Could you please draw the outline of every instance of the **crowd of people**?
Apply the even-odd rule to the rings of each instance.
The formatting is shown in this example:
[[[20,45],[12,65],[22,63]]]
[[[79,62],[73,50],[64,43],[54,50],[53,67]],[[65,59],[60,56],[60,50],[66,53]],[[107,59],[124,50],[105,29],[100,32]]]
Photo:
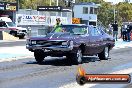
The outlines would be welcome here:
[[[132,25],[122,25],[121,30],[121,37],[122,37],[124,41],[130,41],[131,39],[131,35]]]
[[[127,41],[130,42],[131,40],[131,39],[132,25],[128,24],[126,25],[122,25],[121,28],[121,33],[120,38],[124,39],[123,40],[123,41]],[[115,39],[117,42],[118,36],[118,31],[119,33],[118,27],[119,29],[117,22],[116,20],[114,24],[109,24],[109,33],[111,36],[112,34]]]

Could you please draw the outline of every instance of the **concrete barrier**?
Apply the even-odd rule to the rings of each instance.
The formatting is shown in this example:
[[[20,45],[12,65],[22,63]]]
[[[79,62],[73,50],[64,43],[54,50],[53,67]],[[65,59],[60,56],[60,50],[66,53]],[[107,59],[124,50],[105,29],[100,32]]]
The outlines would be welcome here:
[[[1,30],[0,33],[0,40],[3,40],[3,34]]]

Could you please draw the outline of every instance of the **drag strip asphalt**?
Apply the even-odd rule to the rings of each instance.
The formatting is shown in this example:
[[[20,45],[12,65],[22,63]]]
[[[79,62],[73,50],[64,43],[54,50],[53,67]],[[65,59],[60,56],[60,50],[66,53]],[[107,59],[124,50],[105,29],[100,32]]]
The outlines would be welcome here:
[[[31,58],[27,58],[13,61],[7,62],[0,62],[0,88],[60,88],[58,87],[64,88],[68,88],[70,87],[65,87],[63,86],[68,85],[76,82],[75,77],[76,77],[78,65],[75,65],[67,62],[67,59],[63,58],[53,57],[55,58],[47,57],[45,60],[42,64],[38,65],[32,56]],[[101,61],[96,57],[84,57],[83,60],[83,64],[80,65],[85,69],[87,73],[94,74],[99,74],[116,72],[118,71],[130,69],[132,68],[131,61],[132,63],[132,49],[130,48],[125,48],[123,49],[113,49],[110,53],[111,59],[107,60],[101,60]],[[121,87],[116,85],[118,84],[114,84],[113,83],[112,88],[119,88]],[[125,87],[130,84],[124,84],[120,86],[123,87]],[[74,88],[75,85],[71,85],[70,88]],[[92,86],[92,88],[99,88],[96,86]],[[81,87],[80,86],[77,83],[77,86]],[[82,87],[82,88],[86,88],[84,87]]]

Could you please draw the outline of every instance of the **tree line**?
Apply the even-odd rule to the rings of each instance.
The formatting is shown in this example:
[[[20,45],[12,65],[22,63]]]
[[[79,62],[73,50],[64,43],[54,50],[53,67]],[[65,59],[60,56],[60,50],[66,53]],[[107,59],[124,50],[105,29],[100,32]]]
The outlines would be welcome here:
[[[118,4],[112,5],[112,3],[108,2],[104,2],[104,0],[76,0],[76,3],[81,2],[93,2],[97,4],[100,4],[101,5],[98,10],[98,19],[106,26],[108,26],[109,23],[113,23],[114,21],[114,8],[115,10],[115,20],[117,20],[119,24],[120,24],[125,21],[131,21],[132,23],[132,3],[124,2],[119,2]],[[50,1],[51,1],[51,5],[56,5],[56,0],[3,0],[9,2],[14,2],[19,1],[19,8],[22,9],[36,9],[38,5],[39,6],[48,6],[50,5]],[[65,0],[58,0],[59,2],[59,6],[67,7],[66,6]]]

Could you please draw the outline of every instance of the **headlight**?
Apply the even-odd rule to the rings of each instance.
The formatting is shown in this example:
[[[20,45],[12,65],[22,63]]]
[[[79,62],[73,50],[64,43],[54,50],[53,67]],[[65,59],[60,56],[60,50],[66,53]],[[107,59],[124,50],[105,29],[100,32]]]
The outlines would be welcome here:
[[[68,42],[62,42],[62,44],[63,46],[68,45]]]
[[[33,41],[30,43],[35,44],[36,44],[36,41]]]
[[[64,46],[68,46],[66,45],[70,46],[73,46],[73,41],[65,41],[67,42],[62,42],[63,47]]]
[[[27,39],[26,42],[26,44],[31,44],[31,40],[29,39]]]
[[[70,46],[73,47],[73,41],[70,41]]]

